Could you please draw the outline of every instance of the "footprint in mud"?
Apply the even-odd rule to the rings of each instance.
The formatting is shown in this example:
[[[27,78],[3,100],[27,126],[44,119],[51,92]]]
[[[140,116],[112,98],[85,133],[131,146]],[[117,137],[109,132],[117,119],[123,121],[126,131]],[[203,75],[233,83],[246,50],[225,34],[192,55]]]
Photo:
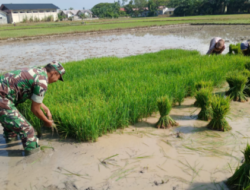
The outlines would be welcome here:
[[[46,190],[78,190],[78,188],[76,187],[77,186],[72,183],[74,182],[68,182],[68,181],[64,183],[65,187],[66,188],[58,188],[60,187],[53,185],[49,185],[51,186],[46,187]],[[88,190],[92,190],[94,189],[90,189]]]

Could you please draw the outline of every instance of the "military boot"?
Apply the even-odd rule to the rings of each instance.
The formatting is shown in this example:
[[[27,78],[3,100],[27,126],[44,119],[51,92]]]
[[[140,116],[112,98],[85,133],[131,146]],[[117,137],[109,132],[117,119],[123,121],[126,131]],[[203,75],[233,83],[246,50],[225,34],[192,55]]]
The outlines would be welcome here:
[[[40,151],[40,144],[39,146],[37,142],[29,142],[29,144],[24,148],[25,156],[28,156],[32,154],[36,153]]]

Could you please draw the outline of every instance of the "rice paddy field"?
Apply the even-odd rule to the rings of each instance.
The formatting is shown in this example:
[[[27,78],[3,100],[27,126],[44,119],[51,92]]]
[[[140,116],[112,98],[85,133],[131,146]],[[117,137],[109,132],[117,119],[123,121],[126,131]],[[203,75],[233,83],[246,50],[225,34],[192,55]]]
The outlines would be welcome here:
[[[114,131],[119,128],[124,128],[131,124],[135,123],[157,111],[157,98],[167,95],[173,99],[175,105],[181,105],[185,97],[194,95],[195,89],[195,84],[200,81],[212,81],[214,87],[223,83],[228,72],[237,70],[242,71],[248,58],[241,56],[230,55],[220,56],[202,56],[197,51],[173,50],[175,49],[122,58],[111,57],[88,59],[76,62],[71,62],[64,64],[66,71],[64,78],[65,83],[60,82],[50,85],[45,97],[44,104],[49,107],[61,137],[65,138],[69,137],[79,141],[96,141],[100,136]],[[30,101],[20,105],[19,109],[35,128],[39,132],[42,124],[30,111]]]
[[[13,38],[18,38],[36,36],[53,35],[57,34],[73,33],[95,31],[99,31],[134,28],[143,27],[162,26],[166,25],[181,24],[199,24],[203,23],[232,24],[250,24],[249,18],[250,18],[249,14],[235,14],[233,15],[209,15],[199,16],[177,17],[158,17],[136,18],[130,18],[108,19],[88,20],[84,20],[87,25],[82,25],[82,20],[78,21],[47,22],[39,23],[18,23],[15,27],[11,24],[5,25],[0,25],[0,40],[4,39]]]

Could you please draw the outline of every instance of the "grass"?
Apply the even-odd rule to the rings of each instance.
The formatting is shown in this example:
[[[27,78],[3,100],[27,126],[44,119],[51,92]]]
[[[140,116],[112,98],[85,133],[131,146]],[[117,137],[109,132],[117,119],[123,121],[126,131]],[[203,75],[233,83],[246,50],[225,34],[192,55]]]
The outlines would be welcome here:
[[[104,19],[96,20],[90,21],[92,20],[85,21],[88,25],[82,25],[81,22],[83,21],[71,21],[55,22],[33,23],[18,23],[17,26],[10,25],[0,25],[0,39],[12,38],[27,37],[36,36],[49,35],[69,33],[86,32],[91,31],[100,31],[117,29],[121,29],[141,27],[160,26],[176,24],[203,23],[220,23],[233,24],[235,23],[250,24],[249,20],[250,16],[249,14],[241,14],[237,15],[236,14],[232,15],[212,15],[200,16],[178,17],[156,17],[138,18]]]
[[[214,85],[222,83],[225,79],[227,73],[234,70],[243,70],[248,58],[241,56],[202,56],[196,51],[174,50],[165,50],[155,53],[151,53],[123,58],[117,58],[113,57],[89,59],[81,61],[63,64],[66,70],[64,78],[64,82],[58,82],[49,86],[43,103],[49,107],[60,135],[65,138],[70,137],[80,141],[96,141],[98,137],[113,131],[117,129],[126,127],[130,124],[136,123],[140,119],[152,114],[158,110],[156,98],[167,95],[172,98],[176,87],[195,90],[194,86],[197,81],[212,81]],[[17,107],[21,112],[31,123],[36,129],[40,129],[40,121],[30,112],[30,102],[27,101]]]

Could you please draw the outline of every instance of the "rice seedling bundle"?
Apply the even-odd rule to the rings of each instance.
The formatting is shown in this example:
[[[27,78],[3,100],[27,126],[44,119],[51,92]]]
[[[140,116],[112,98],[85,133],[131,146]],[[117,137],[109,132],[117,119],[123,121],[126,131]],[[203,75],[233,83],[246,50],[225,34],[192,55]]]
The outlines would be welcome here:
[[[212,99],[211,106],[212,104],[213,117],[212,119],[207,126],[209,129],[221,131],[227,131],[231,130],[231,128],[225,118],[230,110],[230,98],[228,97],[226,98],[222,96],[216,96],[214,95]]]
[[[236,190],[249,190],[250,188],[250,146],[248,143],[247,146],[244,152],[243,152],[245,159],[244,163],[239,167],[236,170],[232,177],[231,177],[227,180],[227,184],[231,189]]]
[[[195,82],[195,87],[196,91],[198,91],[202,89],[203,88],[209,88],[211,91],[212,93],[213,87],[213,82],[211,81],[200,81],[196,83]],[[198,103],[199,102],[195,101],[194,106],[199,107]]]
[[[169,116],[170,110],[171,112],[172,104],[172,100],[166,95],[167,96],[163,96],[157,99],[157,103],[160,114],[160,118],[158,122],[156,123],[156,127],[159,128],[168,128],[176,126],[178,126],[178,123]]]
[[[197,92],[196,96],[195,96],[198,107],[202,108],[198,115],[198,119],[208,121],[212,119],[213,113],[211,105],[211,101],[212,97],[211,90],[208,88],[202,88],[201,90]]]
[[[241,46],[240,48],[240,43],[235,44],[237,45],[231,44],[229,46],[229,54],[235,54],[238,55],[236,54],[242,55]]]
[[[243,56],[201,56],[197,51],[171,50],[165,50],[160,52],[122,58],[116,58],[112,57],[91,59],[63,64],[66,70],[64,78],[64,82],[58,82],[49,86],[45,96],[44,103],[50,110],[59,133],[63,137],[69,137],[74,138],[79,141],[94,141],[101,135],[114,131],[118,128],[122,128],[134,123],[138,122],[138,120],[149,115],[158,110],[156,98],[167,95],[172,98],[177,89],[184,89],[187,95],[187,89],[191,95],[195,93],[195,83],[198,81],[212,81],[215,86],[222,82],[228,72],[236,70],[242,71],[247,59]],[[30,112],[30,101],[20,105],[17,107],[38,131],[41,125],[40,121]]]
[[[197,91],[201,90],[203,88],[209,88],[212,92],[213,88],[213,82],[211,81],[200,81],[196,83],[195,82],[195,87]]]
[[[248,76],[246,76],[246,71],[244,71],[244,73],[236,71],[237,72],[231,72],[226,78],[227,83],[228,81],[229,87],[230,88],[226,93],[226,95],[230,96],[234,101],[237,101],[244,102],[248,100],[245,91],[248,87],[246,85],[248,81]]]

